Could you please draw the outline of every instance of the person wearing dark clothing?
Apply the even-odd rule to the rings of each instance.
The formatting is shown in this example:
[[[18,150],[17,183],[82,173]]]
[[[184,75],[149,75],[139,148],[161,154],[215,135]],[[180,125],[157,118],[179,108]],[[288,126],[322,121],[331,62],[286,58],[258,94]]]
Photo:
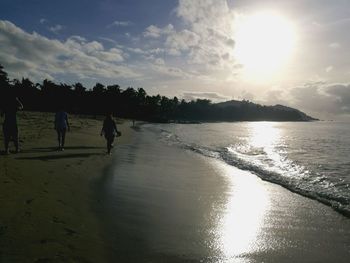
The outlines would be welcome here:
[[[59,110],[55,115],[55,125],[54,127],[57,133],[58,141],[58,150],[63,151],[64,151],[65,140],[66,132],[70,130],[70,126],[68,120],[68,113],[63,110]]]
[[[9,144],[11,140],[13,141],[16,149],[16,153],[20,152],[19,145],[19,137],[18,133],[17,116],[17,111],[23,109],[23,105],[17,97],[11,99],[9,99],[4,103],[3,108],[0,116],[4,116],[3,128],[4,142],[5,150],[5,154],[9,154],[10,153],[9,148]]]
[[[111,154],[111,150],[113,147],[114,137],[115,139],[116,134],[120,134],[120,133],[117,129],[117,127],[112,115],[113,114],[107,114],[107,115],[103,123],[103,125],[100,136],[104,135],[107,142],[107,153],[110,154]]]

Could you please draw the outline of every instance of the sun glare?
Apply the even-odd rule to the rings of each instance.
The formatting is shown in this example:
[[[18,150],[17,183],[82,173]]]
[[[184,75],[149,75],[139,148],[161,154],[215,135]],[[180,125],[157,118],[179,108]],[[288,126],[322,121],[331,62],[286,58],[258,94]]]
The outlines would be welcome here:
[[[243,66],[245,73],[251,78],[258,78],[260,77],[267,78],[281,69],[291,56],[293,50],[295,46],[296,38],[295,28],[293,24],[284,17],[274,13],[267,12],[263,13],[259,13],[239,18],[235,36],[236,42],[235,54],[238,60]]]

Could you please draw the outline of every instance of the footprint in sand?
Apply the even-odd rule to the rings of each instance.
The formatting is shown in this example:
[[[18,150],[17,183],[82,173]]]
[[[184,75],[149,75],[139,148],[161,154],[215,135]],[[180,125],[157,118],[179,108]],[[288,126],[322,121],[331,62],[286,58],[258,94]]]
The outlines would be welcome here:
[[[34,198],[30,199],[28,199],[24,202],[28,205],[31,204],[34,199]]]
[[[36,260],[35,263],[46,263],[53,262],[52,259],[48,258],[40,258]]]
[[[52,219],[52,222],[58,224],[66,224],[66,222],[62,220],[61,220],[58,218],[54,216]]]
[[[39,240],[40,244],[54,243],[58,243],[58,241],[54,239],[46,238],[45,239],[41,239],[40,242]]]
[[[64,200],[59,199],[56,201],[64,205],[67,205],[66,202],[62,201]]]
[[[29,211],[26,211],[25,214],[26,217],[29,217],[33,214]]]
[[[7,227],[8,226],[0,226],[0,236],[4,235],[6,231]]]
[[[64,228],[64,230],[65,230],[67,235],[72,236],[77,235],[75,234],[79,234],[77,232],[69,228]]]

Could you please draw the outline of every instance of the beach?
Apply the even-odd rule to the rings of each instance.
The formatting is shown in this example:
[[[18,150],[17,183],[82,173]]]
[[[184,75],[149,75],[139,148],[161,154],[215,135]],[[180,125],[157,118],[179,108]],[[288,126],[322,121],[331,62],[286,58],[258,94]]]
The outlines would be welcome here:
[[[264,181],[249,171],[244,171],[226,163],[168,143],[152,126],[138,125],[132,129],[129,121],[117,124],[122,133],[111,156],[105,154],[105,141],[99,135],[102,120],[80,116],[72,116],[72,130],[67,136],[67,146],[64,152],[53,151],[56,144],[55,133],[52,129],[52,114],[40,113],[21,113],[20,124],[23,153],[0,157],[1,172],[0,197],[2,206],[0,220],[0,262],[347,262],[350,255],[350,220],[328,206],[290,191],[276,184]]]
[[[84,116],[70,116],[71,131],[67,133],[65,152],[57,152],[56,133],[53,129],[53,121],[54,117],[52,113],[41,113],[19,112],[19,127],[22,152],[18,154],[11,154],[7,156],[0,156],[0,200],[1,204],[0,221],[0,262],[106,262],[99,222],[91,207],[95,200],[91,185],[93,181],[103,173],[103,168],[109,164],[111,156],[106,155],[105,142],[104,138],[99,136],[102,124],[102,117],[97,118]],[[116,145],[126,143],[130,138],[132,132],[127,122],[117,124],[123,135],[116,140]]]

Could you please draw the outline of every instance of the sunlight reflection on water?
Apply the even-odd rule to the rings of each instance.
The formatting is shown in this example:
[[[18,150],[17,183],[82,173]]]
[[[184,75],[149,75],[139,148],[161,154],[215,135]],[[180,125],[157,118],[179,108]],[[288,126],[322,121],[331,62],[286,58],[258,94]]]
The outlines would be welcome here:
[[[226,166],[221,166],[217,168],[223,171],[220,171],[227,176],[229,187],[227,193],[227,201],[222,213],[222,218],[218,221],[217,232],[218,237],[216,246],[220,250],[221,256],[221,262],[226,262],[234,258],[236,263],[240,259],[245,263],[244,255],[250,254],[263,249],[264,242],[259,236],[269,205],[269,197],[268,193],[261,183],[253,175],[243,171]],[[234,181],[232,178],[234,172]]]
[[[249,144],[254,147],[273,147],[280,138],[281,137],[280,130],[281,129],[276,128],[274,123],[268,122],[252,122],[250,123],[249,124],[250,128],[249,130],[251,131],[250,136],[248,139]]]

